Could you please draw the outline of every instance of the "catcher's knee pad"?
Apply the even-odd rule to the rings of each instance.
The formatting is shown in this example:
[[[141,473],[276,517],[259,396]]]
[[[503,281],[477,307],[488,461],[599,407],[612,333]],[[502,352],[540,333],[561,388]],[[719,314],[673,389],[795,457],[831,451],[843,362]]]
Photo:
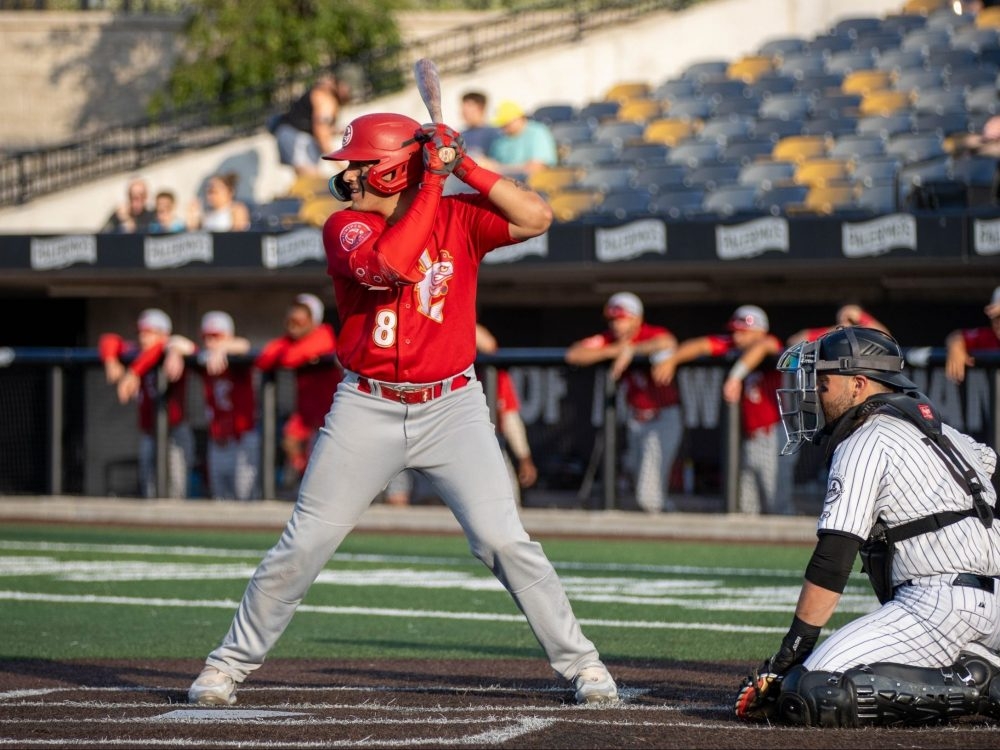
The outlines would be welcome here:
[[[778,716],[787,723],[803,726],[836,727],[857,727],[857,708],[850,684],[844,684],[843,675],[822,670],[810,671],[800,665],[790,670],[783,679],[777,703]]]
[[[969,660],[951,667],[939,668],[919,667],[886,663],[880,663],[845,671],[843,678],[845,683],[849,682],[857,703],[857,726],[914,726],[942,723],[956,717],[984,712],[988,708],[989,700],[986,690],[993,676],[993,670],[983,660]]]

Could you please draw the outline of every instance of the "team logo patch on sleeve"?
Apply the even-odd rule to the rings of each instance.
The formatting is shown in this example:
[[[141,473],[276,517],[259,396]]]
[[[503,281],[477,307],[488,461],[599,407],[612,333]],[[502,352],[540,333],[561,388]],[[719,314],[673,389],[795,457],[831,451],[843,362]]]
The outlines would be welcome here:
[[[839,500],[843,493],[843,488],[844,482],[843,477],[833,474],[829,478],[827,493],[824,499],[824,504],[829,505],[834,503]]]
[[[345,226],[340,233],[340,243],[343,249],[347,252],[351,252],[366,240],[372,233],[372,229],[365,223],[358,221],[354,221]]]

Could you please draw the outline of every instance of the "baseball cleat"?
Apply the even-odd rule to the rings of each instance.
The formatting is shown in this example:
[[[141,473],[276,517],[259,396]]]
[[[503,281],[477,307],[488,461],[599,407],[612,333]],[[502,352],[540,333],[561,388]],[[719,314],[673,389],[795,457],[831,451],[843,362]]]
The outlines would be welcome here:
[[[228,706],[236,703],[236,686],[234,681],[230,676],[211,666],[206,666],[191,686],[188,693],[188,703],[207,706]]]
[[[618,701],[618,690],[615,682],[606,668],[602,664],[582,668],[574,680],[576,702],[580,704],[608,703]]]

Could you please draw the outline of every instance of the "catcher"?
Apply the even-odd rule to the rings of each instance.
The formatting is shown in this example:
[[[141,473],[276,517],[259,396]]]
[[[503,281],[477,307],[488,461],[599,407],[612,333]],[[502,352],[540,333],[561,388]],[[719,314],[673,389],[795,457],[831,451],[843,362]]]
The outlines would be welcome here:
[[[825,446],[829,475],[816,546],[807,566],[793,621],[777,652],[743,682],[734,704],[737,717],[749,720],[776,720],[803,726],[844,727],[935,724],[956,716],[979,714],[1000,718],[1000,584],[1000,523],[995,523],[996,493],[990,482],[998,458],[992,449],[942,423],[933,405],[902,372],[905,363],[897,343],[887,333],[871,328],[847,326],[785,350],[778,368],[789,374],[795,387],[777,389],[787,441],[782,453],[793,453],[809,438]],[[841,627],[817,647],[820,632],[835,610],[858,552],[882,607]]]

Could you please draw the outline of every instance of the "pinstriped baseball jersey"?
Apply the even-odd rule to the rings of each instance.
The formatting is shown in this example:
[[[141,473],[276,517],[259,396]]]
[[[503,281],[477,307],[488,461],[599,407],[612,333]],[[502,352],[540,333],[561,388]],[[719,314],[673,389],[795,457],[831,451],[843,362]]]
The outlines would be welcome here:
[[[970,509],[973,501],[918,428],[905,420],[886,415],[874,415],[837,447],[831,465],[827,492],[818,524],[818,533],[834,531],[845,533],[863,540],[868,537],[875,522],[880,518],[890,527],[942,511]],[[935,574],[967,572],[991,576],[1000,576],[1000,522],[987,530],[977,518],[969,518],[931,533],[923,534],[897,543],[893,571],[893,583]],[[996,493],[989,480],[996,468],[996,452],[944,424],[944,433],[976,471],[985,490],[984,497],[991,506],[996,502]]]

